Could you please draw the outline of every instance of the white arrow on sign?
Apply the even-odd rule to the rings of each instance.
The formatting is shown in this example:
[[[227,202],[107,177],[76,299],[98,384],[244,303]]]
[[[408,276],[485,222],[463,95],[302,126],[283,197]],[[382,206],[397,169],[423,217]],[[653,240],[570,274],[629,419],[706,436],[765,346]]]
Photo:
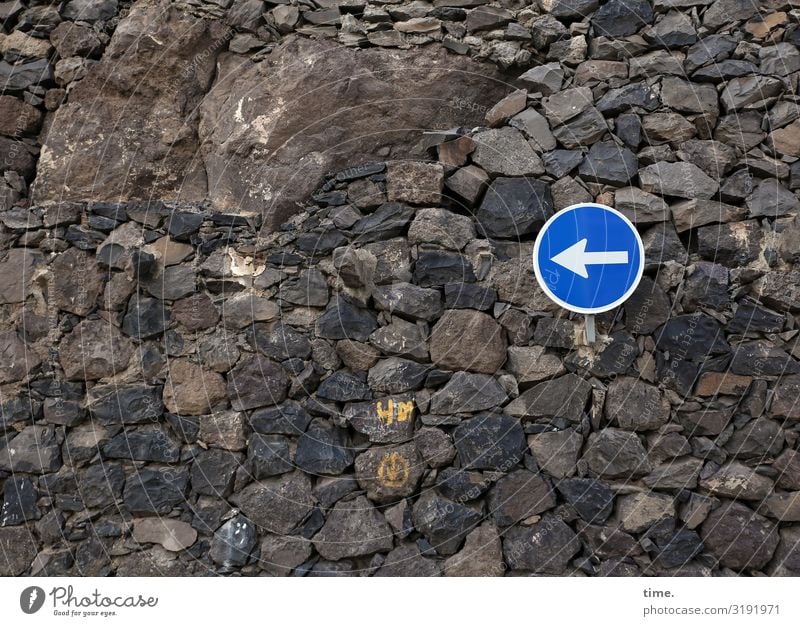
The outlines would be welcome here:
[[[553,262],[563,267],[584,278],[588,278],[586,265],[615,264],[628,264],[628,255],[627,251],[616,251],[586,252],[587,239],[584,238],[550,259]]]

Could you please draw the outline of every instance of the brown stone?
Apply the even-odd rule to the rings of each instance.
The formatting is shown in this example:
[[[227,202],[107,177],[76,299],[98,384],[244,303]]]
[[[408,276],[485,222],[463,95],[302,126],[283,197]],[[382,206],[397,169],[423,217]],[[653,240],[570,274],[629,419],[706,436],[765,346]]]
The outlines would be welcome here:
[[[357,457],[355,463],[356,477],[361,488],[366,490],[368,498],[375,502],[389,502],[413,494],[426,467],[417,451],[416,445],[412,442],[404,445],[372,448]]]
[[[446,576],[467,577],[502,576],[505,568],[502,556],[501,541],[496,527],[491,522],[486,522],[472,531],[467,535],[463,549],[447,559],[444,565]]]
[[[209,296],[205,293],[199,293],[177,301],[173,304],[172,314],[172,318],[191,332],[203,330],[215,326],[218,321],[220,316],[218,310]]]
[[[170,266],[178,264],[188,258],[194,251],[193,247],[188,244],[175,241],[170,236],[164,236],[154,242],[143,247],[144,251],[154,255],[161,266]]]
[[[797,121],[785,127],[772,132],[772,138],[773,144],[776,150],[781,153],[788,156],[800,156],[800,122]]]
[[[443,143],[438,146],[438,152],[439,160],[444,166],[460,167],[465,165],[469,155],[475,150],[475,144],[471,137],[465,136],[461,136],[457,138]]]
[[[12,248],[0,262],[0,304],[11,304],[23,302],[31,293],[30,283],[36,267],[43,261],[40,253],[32,250],[21,248]]]
[[[260,557],[258,563],[262,569],[276,576],[288,576],[292,570],[306,561],[312,554],[312,543],[308,540],[301,537],[267,534],[261,544]]]
[[[34,369],[40,365],[41,360],[37,353],[24,343],[15,331],[0,331],[0,366],[0,384],[21,381]]]
[[[51,300],[60,309],[81,316],[85,316],[95,307],[98,296],[102,293],[104,286],[104,274],[96,263],[94,256],[84,251],[72,247],[58,255],[50,266],[53,276],[53,289]]]
[[[768,516],[776,518],[782,522],[800,522],[800,491],[770,495],[765,501],[765,506]]]
[[[158,543],[167,550],[177,552],[187,549],[193,545],[197,538],[197,531],[189,524],[179,520],[167,518],[145,518],[134,520],[133,539],[140,543]]]
[[[502,366],[506,359],[506,342],[502,327],[488,315],[474,310],[447,310],[432,330],[430,344],[431,360],[440,367],[457,370],[469,370],[484,373],[494,373]]]
[[[27,570],[37,553],[37,546],[31,529],[24,527],[9,527],[0,529],[0,552],[3,556],[0,560],[0,576],[20,576]]]
[[[103,320],[84,320],[60,341],[59,358],[66,377],[71,380],[95,380],[114,375],[127,368],[134,350],[132,343],[114,326]]]
[[[203,415],[209,413],[222,402],[226,400],[226,385],[222,376],[215,372],[203,368],[185,359],[177,359],[169,362],[169,379],[164,387],[163,398],[165,406],[170,412],[185,415]]]
[[[770,413],[775,417],[796,420],[800,420],[800,375],[783,376],[775,385],[772,402],[770,406]]]
[[[34,134],[38,131],[42,120],[42,114],[38,109],[20,99],[11,96],[3,95],[0,98],[0,134],[12,137]]]
[[[445,183],[447,188],[462,198],[470,205],[475,205],[479,200],[487,186],[489,181],[489,176],[484,170],[474,165],[470,165],[459,169],[448,178]]]
[[[354,341],[349,339],[338,341],[336,345],[336,351],[339,356],[347,367],[355,371],[367,371],[376,364],[380,355],[380,351],[376,348],[368,344]]]
[[[526,108],[527,102],[527,90],[521,89],[513,92],[504,98],[496,104],[487,112],[485,117],[487,125],[491,127],[497,127],[502,125],[515,115],[519,113]]]
[[[239,451],[244,449],[247,445],[245,430],[246,419],[244,414],[236,411],[223,411],[204,416],[200,420],[200,439],[208,445],[231,451]]]
[[[700,376],[695,389],[695,394],[699,396],[731,395],[736,396],[741,396],[746,393],[752,381],[752,377],[734,374],[729,372],[705,372]]]
[[[389,202],[407,202],[413,204],[435,204],[440,203],[444,177],[442,165],[410,161],[391,162],[387,168],[387,197]]]

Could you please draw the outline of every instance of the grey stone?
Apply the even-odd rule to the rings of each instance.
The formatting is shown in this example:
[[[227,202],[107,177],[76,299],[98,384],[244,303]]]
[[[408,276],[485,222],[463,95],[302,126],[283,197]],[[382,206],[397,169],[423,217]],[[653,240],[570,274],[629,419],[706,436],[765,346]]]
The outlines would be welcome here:
[[[432,243],[451,249],[460,250],[470,241],[475,238],[475,228],[470,218],[441,209],[429,208],[431,209],[419,209],[408,231],[408,238],[411,245],[423,243]]]
[[[564,148],[571,149],[579,149],[584,146],[592,144],[602,138],[608,131],[608,126],[602,113],[596,107],[589,107],[581,113],[564,124],[553,129],[553,135]]]
[[[454,441],[462,468],[507,471],[521,461],[525,443],[524,433],[519,421],[506,415],[483,414],[460,423],[454,431]]]
[[[647,459],[646,451],[636,434],[613,428],[607,428],[599,432],[590,433],[588,443],[583,458],[590,470],[600,477],[611,478],[634,478],[648,473],[652,470],[650,463]]]
[[[413,515],[414,525],[424,536],[438,554],[445,555],[455,554],[459,549],[466,536],[480,522],[481,514],[469,508],[436,495],[429,491],[420,497],[413,507]]]
[[[307,431],[299,438],[295,460],[296,466],[305,472],[312,475],[322,474],[335,475],[343,473],[353,462],[354,456],[347,431],[339,428],[326,420],[316,419],[310,425]]]
[[[434,364],[444,368],[458,370],[469,370],[485,373],[493,373],[501,367],[506,358],[506,343],[502,329],[491,317],[478,311],[464,310],[447,310],[432,329],[430,342],[431,358]]]
[[[638,159],[628,148],[618,146],[612,142],[602,142],[593,144],[586,157],[580,166],[579,173],[583,179],[588,181],[619,186],[627,184],[638,174]]]
[[[517,470],[500,478],[489,492],[488,503],[489,509],[496,522],[500,526],[509,526],[555,507],[556,498],[551,486],[540,476],[527,470]]]
[[[242,511],[253,523],[269,532],[279,534],[289,534],[311,511],[314,505],[310,479],[299,470],[291,473],[251,483],[231,498],[240,507]]]
[[[369,388],[378,393],[392,394],[403,393],[417,389],[421,387],[428,373],[430,366],[397,357],[390,357],[381,360],[369,370],[368,379]]]
[[[719,187],[717,183],[703,172],[694,164],[684,162],[672,163],[662,161],[639,170],[639,175],[641,187],[644,191],[665,195],[693,199],[691,198],[707,199],[712,197],[717,191]]]
[[[573,422],[580,422],[592,386],[586,381],[574,374],[568,374],[558,378],[540,383],[523,393],[506,407],[506,412],[512,416],[530,419],[549,418],[563,418]]]
[[[61,466],[61,450],[56,431],[53,427],[33,425],[27,427],[9,442],[0,451],[0,469],[16,473],[20,472],[42,474],[57,471]]]
[[[257,534],[256,529],[248,519],[242,516],[238,516],[229,520],[216,531],[210,547],[209,556],[215,563],[224,569],[240,567],[246,563],[257,542]]]
[[[539,65],[528,70],[519,77],[519,81],[532,92],[538,92],[546,96],[551,95],[559,91],[563,82],[564,72],[559,63],[554,62],[546,64]]]
[[[606,521],[613,511],[614,503],[614,496],[606,481],[584,478],[572,478],[559,481],[556,485],[557,490],[574,509],[583,520],[591,524],[601,524]]]
[[[256,355],[238,363],[228,374],[227,393],[233,409],[239,411],[248,409],[280,404],[286,397],[288,382],[288,378],[283,368],[275,362],[260,355]]]
[[[441,295],[436,289],[427,289],[408,283],[397,283],[376,287],[373,294],[377,307],[387,311],[392,314],[399,315],[415,320],[431,321],[439,316],[442,310]]]
[[[571,528],[558,517],[553,515],[545,515],[540,521],[529,526],[516,526],[509,529],[503,537],[503,550],[505,559],[513,570],[529,571],[540,574],[555,575],[564,574],[571,559],[580,551],[581,543]]]
[[[128,339],[115,327],[101,320],[84,320],[62,339],[59,349],[59,356],[64,373],[70,380],[95,380],[113,375],[124,370],[127,366],[133,353],[133,347]]]
[[[650,385],[631,377],[618,377],[610,384],[606,395],[605,408],[605,417],[611,421],[615,421],[620,428],[637,431],[656,430],[669,420],[670,412],[669,402],[662,395],[657,387]]]
[[[534,232],[553,214],[553,202],[548,185],[538,180],[529,178],[508,178],[500,177],[495,180],[487,191],[476,216],[480,230],[489,238],[518,238],[523,235]]]
[[[434,250],[420,251],[414,270],[414,281],[420,287],[426,288],[439,286],[454,282],[475,282],[476,278],[472,265],[466,257],[458,253]]]
[[[294,468],[290,451],[288,438],[280,435],[252,435],[248,443],[247,457],[251,473],[256,480],[284,473],[290,471]]]
[[[728,501],[711,513],[701,527],[700,534],[707,550],[719,560],[720,565],[739,571],[758,570],[766,566],[772,557],[779,543],[779,537],[774,525],[741,503]]]
[[[393,532],[382,514],[370,504],[364,496],[359,496],[347,502],[341,501],[336,504],[329,514],[324,526],[313,538],[313,543],[318,553],[326,559],[337,560],[392,550],[393,544]]]
[[[186,492],[189,480],[189,471],[185,468],[149,468],[138,471],[126,479],[123,495],[125,505],[131,513],[145,515],[164,515],[168,513],[174,508],[186,502]]]
[[[485,374],[473,374],[465,372],[456,372],[444,387],[432,396],[430,410],[432,414],[444,415],[455,413],[479,412],[501,405],[508,399],[508,395],[494,378]]]
[[[474,135],[476,147],[472,155],[472,161],[492,176],[536,176],[544,173],[544,167],[540,158],[518,130],[506,127],[505,128],[488,130]]]
[[[577,432],[573,430],[565,430],[561,431],[547,431],[528,436],[528,445],[532,456],[541,470],[558,479],[572,476],[576,473],[577,463],[583,444],[583,437]]]

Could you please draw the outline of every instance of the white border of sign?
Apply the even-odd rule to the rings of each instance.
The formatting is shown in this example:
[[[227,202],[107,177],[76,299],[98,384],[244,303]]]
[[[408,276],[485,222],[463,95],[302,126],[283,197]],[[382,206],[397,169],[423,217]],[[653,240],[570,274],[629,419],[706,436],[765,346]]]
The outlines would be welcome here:
[[[548,219],[540,230],[535,241],[532,257],[533,268],[538,283],[548,297],[562,307],[572,312],[590,315],[602,313],[615,308],[628,299],[639,285],[643,274],[645,262],[645,254],[642,239],[633,223],[624,215],[616,209],[597,203],[588,202],[571,205],[558,211]],[[588,308],[576,307],[558,298],[549,288],[541,273],[538,261],[538,252],[544,234],[552,222],[561,217],[566,213],[577,209],[591,207],[603,209],[615,214],[625,222],[634,234],[639,248],[639,266],[636,277],[630,288],[618,299],[612,303],[602,307]]]

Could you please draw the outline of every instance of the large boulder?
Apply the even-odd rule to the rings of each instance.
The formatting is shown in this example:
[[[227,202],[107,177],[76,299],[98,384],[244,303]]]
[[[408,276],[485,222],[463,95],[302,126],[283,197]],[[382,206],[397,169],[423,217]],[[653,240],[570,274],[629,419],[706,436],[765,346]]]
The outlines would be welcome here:
[[[221,21],[203,20],[180,11],[165,0],[142,0],[121,20],[103,57],[70,92],[69,102],[58,110],[47,125],[34,198],[38,201],[91,198],[105,200],[162,198],[201,201],[208,199],[217,209],[268,214],[268,226],[280,225],[320,184],[326,173],[369,161],[419,156],[420,129],[479,125],[475,112],[493,105],[509,90],[495,68],[439,48],[415,47],[400,54],[385,48],[352,49],[332,41],[286,36],[262,63],[226,51],[229,33]],[[470,101],[471,107],[454,106],[458,100]],[[414,106],[396,106],[401,100],[414,102]]]

